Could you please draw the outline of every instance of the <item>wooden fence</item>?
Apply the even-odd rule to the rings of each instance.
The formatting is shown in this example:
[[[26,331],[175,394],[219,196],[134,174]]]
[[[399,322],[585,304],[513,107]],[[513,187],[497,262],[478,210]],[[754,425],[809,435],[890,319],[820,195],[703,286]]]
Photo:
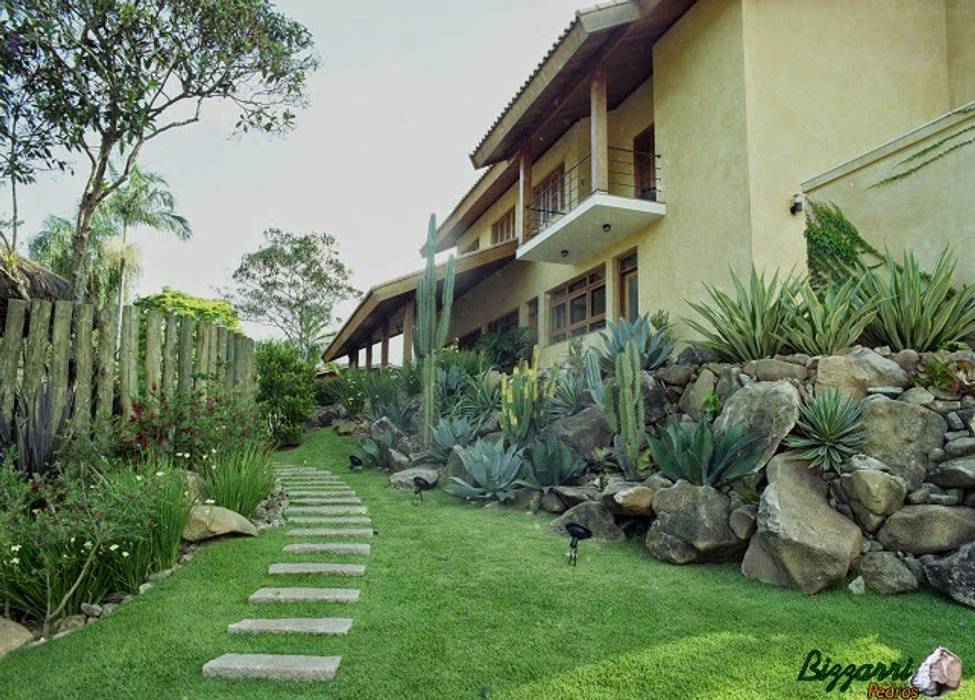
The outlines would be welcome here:
[[[0,416],[11,417],[17,394],[31,399],[45,380],[51,385],[56,416],[73,394],[69,418],[76,429],[89,427],[93,420],[104,420],[116,415],[130,417],[136,402],[153,398],[186,396],[195,390],[211,396],[235,393],[252,398],[256,382],[253,340],[228,328],[199,322],[191,317],[164,314],[154,309],[144,313],[135,306],[123,306],[120,322],[116,307],[97,313],[92,305],[67,301],[31,301],[9,300],[0,338]]]

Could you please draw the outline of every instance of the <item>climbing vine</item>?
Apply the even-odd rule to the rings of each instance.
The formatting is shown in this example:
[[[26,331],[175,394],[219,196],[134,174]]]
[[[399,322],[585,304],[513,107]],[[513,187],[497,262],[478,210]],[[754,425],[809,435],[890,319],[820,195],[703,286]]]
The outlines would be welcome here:
[[[832,279],[841,282],[865,267],[872,266],[865,260],[868,256],[879,262],[883,255],[862,237],[853,223],[849,221],[837,205],[819,202],[809,200],[807,208],[805,235],[807,243],[807,264],[811,280],[814,286],[823,286]]]

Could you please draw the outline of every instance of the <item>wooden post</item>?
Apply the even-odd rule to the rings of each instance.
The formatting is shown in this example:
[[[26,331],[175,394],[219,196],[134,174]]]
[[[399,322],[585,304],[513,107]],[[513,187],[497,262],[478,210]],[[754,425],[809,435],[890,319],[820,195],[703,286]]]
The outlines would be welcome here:
[[[234,391],[234,367],[236,360],[236,338],[237,334],[228,330],[225,340],[226,344],[226,351],[224,373],[224,391],[229,394]]]
[[[20,300],[8,300],[4,333],[0,347],[0,415],[9,421],[12,414],[16,391],[18,368],[22,348],[24,327],[28,306],[28,302]]]
[[[404,306],[403,335],[403,363],[405,364],[412,361],[413,351],[414,310],[414,302],[411,296]]]
[[[389,363],[389,318],[384,319],[382,324],[380,354],[380,367],[383,368],[387,367]]]
[[[146,322],[146,333],[144,367],[145,386],[146,396],[156,398],[161,395],[162,381],[162,332],[163,316],[161,312],[155,309],[147,311]]]
[[[593,191],[608,192],[609,186],[607,92],[607,78],[605,70],[596,70],[592,76],[590,84],[590,106],[592,187]]]
[[[115,382],[115,345],[118,334],[117,327],[119,313],[113,307],[107,307],[100,310],[98,315],[97,376],[96,419],[101,422],[110,420],[113,414]]]
[[[367,347],[366,345],[365,360],[365,366],[366,370],[371,370],[373,362],[373,343],[371,337]]]
[[[215,370],[215,386],[220,389],[225,388],[226,380],[225,382],[228,351],[228,340],[229,332],[227,328],[220,326],[217,329],[217,358]]]
[[[358,364],[358,349],[351,351],[348,355],[348,362],[350,368],[356,368]]]
[[[529,209],[532,199],[532,161],[528,148],[523,148],[518,155],[519,161],[518,204],[515,211],[516,223],[516,234],[521,245],[531,237],[531,213]]]
[[[208,359],[208,354],[209,324],[203,323],[199,323],[197,329],[194,352],[194,386],[197,391],[204,391],[206,386],[207,379]]]
[[[123,419],[129,419],[133,414],[133,402],[138,396],[138,370],[139,338],[139,317],[137,308],[130,305],[123,308],[122,321],[121,343],[119,352],[120,372],[120,396]]]
[[[69,387],[69,363],[71,344],[71,322],[73,311],[73,301],[57,301],[54,305],[54,315],[49,372],[49,379],[53,393],[53,414],[55,422],[60,417],[68,401]]]
[[[247,373],[247,364],[248,360],[247,356],[246,337],[242,335],[236,335],[235,340],[235,357],[234,384],[237,390],[243,395],[246,393]]]
[[[76,429],[80,431],[86,430],[91,422],[93,365],[93,355],[94,351],[93,334],[94,308],[89,304],[78,304],[75,309],[75,391],[72,422]]]
[[[208,330],[207,339],[206,386],[210,396],[216,395],[218,387],[222,385],[222,381],[217,383],[217,374],[220,361],[219,354],[219,328],[215,325],[211,325]]]
[[[23,394],[29,402],[33,402],[37,390],[45,374],[45,362],[47,358],[49,343],[48,339],[52,307],[51,302],[44,300],[35,300],[31,301],[26,345],[22,388]]]
[[[179,316],[170,313],[166,318],[165,329],[165,339],[163,351],[163,363],[161,393],[166,399],[173,399],[178,371]]]
[[[179,394],[185,398],[189,396],[193,387],[193,362],[194,338],[196,322],[194,318],[187,316],[181,317],[180,328],[179,365],[178,388]]]

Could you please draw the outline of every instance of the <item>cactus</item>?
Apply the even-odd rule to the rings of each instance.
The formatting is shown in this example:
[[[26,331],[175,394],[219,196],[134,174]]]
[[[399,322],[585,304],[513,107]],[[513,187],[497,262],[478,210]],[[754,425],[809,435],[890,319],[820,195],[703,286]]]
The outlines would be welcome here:
[[[438,418],[436,374],[439,352],[446,342],[452,306],[455,274],[455,261],[453,255],[448,259],[441,297],[439,315],[437,305],[437,279],[435,258],[436,246],[436,217],[431,213],[424,252],[426,263],[424,274],[417,282],[416,295],[416,322],[413,337],[414,351],[421,364],[422,397],[421,412],[421,438],[424,449],[430,449],[433,429]]]
[[[522,362],[512,370],[511,375],[501,374],[501,409],[499,415],[499,423],[509,446],[522,446],[535,431],[543,419],[546,397],[546,384],[539,374],[538,369],[539,349],[537,345],[533,349],[532,363]]]
[[[614,362],[615,380],[604,387],[604,411],[611,430],[616,434],[615,441],[617,456],[621,468],[627,479],[639,479],[637,466],[646,436],[645,427],[645,410],[641,384],[641,373],[640,352],[635,343],[629,342],[616,357]]]

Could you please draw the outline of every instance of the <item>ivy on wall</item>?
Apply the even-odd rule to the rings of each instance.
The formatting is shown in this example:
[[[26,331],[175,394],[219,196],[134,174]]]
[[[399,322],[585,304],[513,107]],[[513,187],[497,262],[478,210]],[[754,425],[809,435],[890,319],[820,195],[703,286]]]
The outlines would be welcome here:
[[[867,265],[866,257],[874,258],[878,264],[882,259],[882,254],[862,237],[853,223],[849,221],[837,205],[809,200],[806,207],[806,227],[804,233],[807,243],[807,264],[811,280],[814,286],[821,286],[833,280],[841,282]]]

